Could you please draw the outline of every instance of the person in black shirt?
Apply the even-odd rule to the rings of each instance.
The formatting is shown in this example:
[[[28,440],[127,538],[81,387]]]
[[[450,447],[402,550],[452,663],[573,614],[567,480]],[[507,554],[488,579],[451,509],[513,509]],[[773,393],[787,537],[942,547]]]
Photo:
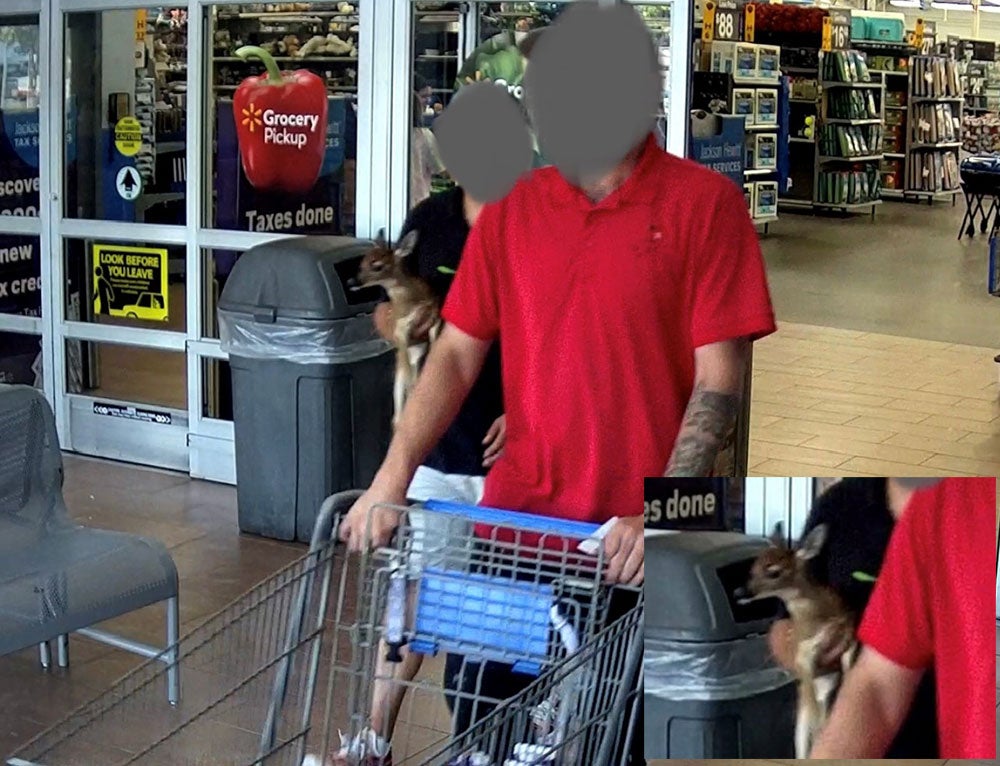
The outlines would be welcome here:
[[[859,620],[872,594],[895,523],[913,491],[891,479],[868,479],[844,479],[833,485],[817,499],[802,533],[803,538],[820,523],[828,524],[827,541],[821,553],[810,562],[811,574],[817,582],[831,586],[843,599]],[[938,759],[935,686],[931,672],[922,680],[908,718],[887,753],[885,758]],[[772,651],[779,662],[790,669],[794,666],[794,650],[791,637],[791,624],[786,614],[774,624],[769,635]],[[825,664],[839,670],[839,651],[845,647],[831,647]]]
[[[432,499],[475,505],[482,499],[485,475],[502,451],[505,435],[499,347],[494,343],[476,382],[452,424],[416,473],[407,492],[408,502],[416,504]],[[457,269],[465,242],[482,206],[458,187],[432,195],[413,207],[399,237],[417,231],[417,241],[407,265],[415,275],[424,278],[442,305]],[[406,686],[400,682],[413,680],[422,665],[422,655],[404,652],[402,663],[394,665],[385,660],[386,647],[379,648],[377,677],[394,677],[394,683],[376,681],[369,725],[354,742],[346,743],[334,757],[334,764],[359,763],[363,766],[391,766],[389,744],[403,700]],[[439,516],[411,513],[410,520],[415,532],[425,539],[438,539],[455,531],[447,527],[433,528],[442,521]],[[375,308],[375,323],[382,336],[392,341],[392,307],[387,301]],[[434,317],[430,317],[414,333],[414,341],[424,341]]]

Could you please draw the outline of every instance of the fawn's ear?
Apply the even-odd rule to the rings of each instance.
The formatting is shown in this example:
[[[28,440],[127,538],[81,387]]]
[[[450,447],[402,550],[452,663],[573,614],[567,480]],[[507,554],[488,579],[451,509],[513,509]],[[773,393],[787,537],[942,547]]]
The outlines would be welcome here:
[[[820,553],[826,540],[828,528],[825,523],[816,526],[804,539],[796,552],[797,557],[804,560],[808,560],[814,558]]]
[[[400,259],[405,258],[411,254],[417,242],[418,234],[417,230],[411,230],[400,240],[395,249],[395,258]]]
[[[787,544],[783,529],[783,523],[780,521],[775,524],[769,539],[772,545],[779,548],[784,548]]]

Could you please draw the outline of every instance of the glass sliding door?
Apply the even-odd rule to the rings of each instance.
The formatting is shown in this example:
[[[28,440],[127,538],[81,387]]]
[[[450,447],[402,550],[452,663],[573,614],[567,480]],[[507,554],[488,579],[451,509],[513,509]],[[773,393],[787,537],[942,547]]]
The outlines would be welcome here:
[[[42,55],[39,2],[14,2],[0,4],[0,383],[28,385],[43,388],[42,330],[44,311],[42,289],[40,190],[41,178],[40,126],[41,70],[46,64]]]
[[[65,446],[78,452],[186,471],[188,467],[185,347],[187,339],[186,157],[187,7],[166,7],[128,0],[113,3],[82,0],[59,0],[55,4],[52,69],[57,86],[46,96],[51,115],[67,129],[52,135],[56,193],[53,198],[51,283],[57,288],[52,313],[57,418]]]

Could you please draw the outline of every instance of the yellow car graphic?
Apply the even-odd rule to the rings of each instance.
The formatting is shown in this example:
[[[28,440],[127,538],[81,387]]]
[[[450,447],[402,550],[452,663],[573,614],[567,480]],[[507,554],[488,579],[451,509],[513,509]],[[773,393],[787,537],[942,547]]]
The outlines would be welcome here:
[[[120,311],[123,315],[130,318],[155,321],[166,321],[169,316],[164,305],[163,297],[157,293],[143,292],[138,297],[134,305],[125,305]]]

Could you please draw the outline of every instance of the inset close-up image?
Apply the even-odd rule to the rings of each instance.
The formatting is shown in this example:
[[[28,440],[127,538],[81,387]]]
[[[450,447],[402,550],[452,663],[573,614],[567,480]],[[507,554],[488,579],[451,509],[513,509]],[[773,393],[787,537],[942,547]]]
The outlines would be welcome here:
[[[644,740],[647,762],[728,758],[793,759],[912,759],[941,764],[950,759],[994,759],[998,692],[991,698],[987,689],[996,667],[988,639],[1000,637],[988,621],[990,554],[996,570],[996,480],[991,478],[786,478],[706,479],[645,479],[646,556],[644,647]]]

